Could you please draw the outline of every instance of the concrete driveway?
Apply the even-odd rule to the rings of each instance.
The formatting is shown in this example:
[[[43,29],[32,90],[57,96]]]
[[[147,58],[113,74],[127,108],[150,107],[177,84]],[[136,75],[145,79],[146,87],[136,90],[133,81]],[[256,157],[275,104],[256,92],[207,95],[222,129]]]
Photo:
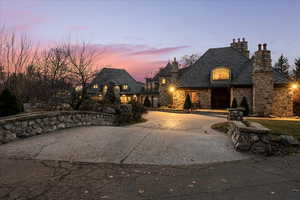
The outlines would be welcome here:
[[[149,121],[125,127],[85,127],[68,129],[45,135],[38,136],[6,144],[0,146],[0,158],[12,158],[73,161],[90,162],[94,162],[138,164],[159,164],[176,165],[195,164],[228,161],[245,159],[249,156],[234,151],[229,137],[215,131],[210,128],[211,124],[224,121],[226,119],[221,117],[209,115],[180,114],[161,112],[150,112],[144,116]]]

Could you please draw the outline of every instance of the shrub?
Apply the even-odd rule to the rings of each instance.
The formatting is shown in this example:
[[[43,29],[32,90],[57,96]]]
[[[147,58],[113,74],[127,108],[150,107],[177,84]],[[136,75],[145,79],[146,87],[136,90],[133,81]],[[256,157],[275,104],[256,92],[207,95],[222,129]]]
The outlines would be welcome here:
[[[240,107],[244,108],[244,116],[248,116],[249,114],[249,107],[246,97],[244,96],[241,102]]]
[[[235,98],[234,98],[231,105],[231,108],[237,108],[237,102]]]
[[[131,117],[133,117],[133,121],[140,121],[142,119],[142,115],[145,113],[147,113],[147,111],[145,107],[141,104],[137,102],[133,101],[130,103],[132,106],[132,112],[133,116]]]
[[[144,101],[144,106],[147,107],[151,107],[151,103],[148,96],[147,95]]]
[[[116,124],[120,125],[138,122],[142,121],[142,115],[147,112],[147,111],[143,105],[137,102],[133,101],[128,104],[124,104],[117,106],[115,106],[116,112],[117,110],[116,117],[116,121],[115,119]]]
[[[191,99],[190,100],[190,96],[188,93],[185,99],[184,106],[185,111],[186,110],[190,110],[192,106]]]
[[[119,99],[116,96],[114,91],[114,87],[111,85],[109,85],[106,93],[104,97],[104,102],[110,104],[117,104],[119,103]]]
[[[0,96],[0,117],[5,116],[7,116],[17,114],[24,111],[24,109],[23,104],[19,101],[15,95],[11,93],[8,89],[4,89]]]

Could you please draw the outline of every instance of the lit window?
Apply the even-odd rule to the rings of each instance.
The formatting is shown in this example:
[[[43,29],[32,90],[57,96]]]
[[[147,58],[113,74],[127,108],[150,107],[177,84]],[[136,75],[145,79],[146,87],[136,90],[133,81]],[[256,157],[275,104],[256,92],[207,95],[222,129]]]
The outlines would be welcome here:
[[[106,93],[108,89],[108,86],[106,84],[103,88],[103,94],[107,94]]]
[[[123,90],[127,90],[128,89],[128,85],[123,85]]]
[[[166,84],[167,82],[168,81],[164,78],[162,78],[161,82],[162,84]]]
[[[82,90],[82,86],[78,86],[74,89],[77,91],[78,91]]]
[[[229,80],[230,78],[230,69],[224,67],[222,68],[218,68],[213,70],[212,73],[212,80]]]
[[[127,99],[126,95],[122,95],[120,98],[121,103],[127,103]]]
[[[98,85],[96,84],[92,86],[94,87],[92,88],[97,89],[98,87]]]

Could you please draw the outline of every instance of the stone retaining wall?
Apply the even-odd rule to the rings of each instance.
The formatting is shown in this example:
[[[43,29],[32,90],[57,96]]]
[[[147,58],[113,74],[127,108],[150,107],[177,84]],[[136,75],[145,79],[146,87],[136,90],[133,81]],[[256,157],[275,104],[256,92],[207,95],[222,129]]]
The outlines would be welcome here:
[[[24,138],[47,133],[62,129],[74,127],[87,126],[95,125],[100,126],[108,126],[114,124],[114,115],[110,114],[93,112],[81,111],[63,111],[59,112],[54,112],[36,113],[19,115],[11,117],[5,118],[0,118],[0,144],[6,143],[15,140],[19,138]]]
[[[298,147],[299,143],[297,139],[291,136],[285,135],[272,135],[271,130],[258,123],[252,122],[247,122],[247,125],[241,121],[230,121],[230,125],[229,134],[231,135],[235,150],[245,152],[251,152],[256,154],[271,155],[280,155],[298,151],[299,150],[292,147]]]

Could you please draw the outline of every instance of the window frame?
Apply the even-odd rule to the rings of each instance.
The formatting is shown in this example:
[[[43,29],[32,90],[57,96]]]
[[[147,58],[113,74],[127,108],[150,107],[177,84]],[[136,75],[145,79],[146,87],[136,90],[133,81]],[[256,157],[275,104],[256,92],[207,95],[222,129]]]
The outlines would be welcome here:
[[[221,67],[217,67],[211,70],[211,81],[230,81],[232,76],[231,73],[231,69],[225,66],[219,66]],[[228,78],[224,79],[223,78],[221,79],[214,79],[215,73],[219,70],[221,69],[224,69],[228,71]]]

